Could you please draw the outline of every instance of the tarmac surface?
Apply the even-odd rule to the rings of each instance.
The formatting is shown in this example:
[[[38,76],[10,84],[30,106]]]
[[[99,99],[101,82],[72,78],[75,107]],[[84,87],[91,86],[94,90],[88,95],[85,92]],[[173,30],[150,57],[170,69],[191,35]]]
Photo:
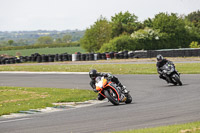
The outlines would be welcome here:
[[[184,86],[176,86],[169,84],[158,78],[158,75],[116,75],[120,80],[126,86],[133,98],[133,103],[129,104],[122,104],[118,106],[114,106],[109,102],[106,101],[101,103],[90,106],[78,108],[66,109],[60,111],[49,113],[40,113],[22,117],[12,118],[0,118],[0,133],[73,133],[88,133],[105,132],[125,130],[150,127],[186,123],[196,121],[200,121],[200,86],[199,84],[200,74],[184,74],[180,76]],[[91,89],[89,85],[89,79],[88,74],[61,74],[51,73],[47,74],[39,73],[36,74],[32,73],[0,73],[0,86],[39,87],[66,88],[87,89]]]

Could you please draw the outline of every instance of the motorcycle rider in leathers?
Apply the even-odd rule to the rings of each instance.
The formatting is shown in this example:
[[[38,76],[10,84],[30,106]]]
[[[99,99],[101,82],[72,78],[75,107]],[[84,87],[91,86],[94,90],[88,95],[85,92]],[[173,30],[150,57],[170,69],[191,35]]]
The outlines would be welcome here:
[[[157,68],[157,72],[160,74],[159,77],[160,78],[167,81],[168,84],[168,80],[165,79],[167,78],[163,76],[163,72],[161,71],[164,71],[160,68],[162,67],[167,63],[172,64],[174,67],[175,69],[175,67],[172,61],[170,61],[166,59],[164,59],[164,57],[160,54],[158,55],[157,56],[157,65],[156,63]]]
[[[112,75],[109,73],[98,73],[97,70],[93,69],[91,71],[90,69],[89,76],[91,79],[90,84],[93,89],[94,92],[98,92],[96,89],[95,81],[96,77],[100,76],[102,77],[106,77],[110,79],[111,79],[111,81],[117,84],[121,89],[121,91],[125,92],[125,93],[129,92],[126,90],[126,87],[120,83],[117,77]],[[106,98],[99,93],[98,96],[98,100],[102,100]],[[124,95],[122,95],[122,98],[121,96],[120,101],[124,101],[126,99]]]

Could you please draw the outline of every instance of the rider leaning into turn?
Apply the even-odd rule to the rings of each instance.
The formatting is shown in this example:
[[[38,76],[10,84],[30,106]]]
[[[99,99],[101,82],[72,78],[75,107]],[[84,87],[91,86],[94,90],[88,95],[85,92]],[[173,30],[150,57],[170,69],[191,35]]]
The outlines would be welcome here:
[[[93,89],[94,92],[98,92],[96,89],[95,81],[96,77],[101,76],[102,77],[106,77],[110,79],[111,79],[111,81],[115,83],[120,87],[122,91],[127,92],[126,87],[121,84],[116,76],[114,76],[109,73],[98,73],[97,70],[93,69],[89,72],[89,75],[91,79],[90,84]],[[106,97],[103,96],[99,93],[98,96],[98,100],[102,100]]]
[[[157,56],[157,62],[156,67],[157,65],[157,71],[160,75],[159,76],[160,78],[166,80],[166,79],[163,75],[163,73],[161,67],[163,67],[166,63],[170,63],[170,64],[174,65],[173,62],[166,59],[164,59],[164,57],[160,54],[158,55]],[[175,69],[175,66],[174,67]]]

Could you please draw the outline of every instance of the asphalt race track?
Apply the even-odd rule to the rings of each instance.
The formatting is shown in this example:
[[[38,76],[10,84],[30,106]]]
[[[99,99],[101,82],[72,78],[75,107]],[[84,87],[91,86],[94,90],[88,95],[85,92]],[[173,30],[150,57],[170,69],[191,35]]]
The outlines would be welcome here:
[[[97,104],[87,107],[73,109],[69,109],[57,112],[42,114],[29,115],[28,117],[9,118],[0,118],[0,133],[85,133],[104,132],[124,130],[159,126],[164,125],[168,125],[191,122],[196,121],[200,121],[200,87],[199,83],[200,79],[200,74],[193,75],[188,74],[186,75],[181,75],[181,79],[183,83],[183,86],[173,86],[158,78],[158,75],[116,75],[120,80],[131,92],[130,92],[133,98],[133,103],[128,105],[122,104],[118,106],[114,106],[108,102]],[[10,74],[0,73],[0,86],[13,86],[36,87],[46,87],[69,88],[90,89],[88,75],[80,74],[82,75],[72,74]]]

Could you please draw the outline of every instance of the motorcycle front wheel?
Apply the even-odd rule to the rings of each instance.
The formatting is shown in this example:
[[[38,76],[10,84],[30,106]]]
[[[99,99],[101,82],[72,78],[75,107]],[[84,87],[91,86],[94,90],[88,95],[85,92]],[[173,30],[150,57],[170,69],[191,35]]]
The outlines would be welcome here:
[[[176,73],[174,76],[174,79],[176,82],[177,83],[181,86],[182,86],[182,81],[181,83],[180,78]]]
[[[114,105],[119,105],[119,101],[117,95],[117,93],[111,89],[107,89],[109,90],[105,90],[104,93],[108,100]]]
[[[124,95],[128,98],[127,99],[125,102],[127,104],[131,103],[132,102],[132,98],[130,94],[128,93]]]

